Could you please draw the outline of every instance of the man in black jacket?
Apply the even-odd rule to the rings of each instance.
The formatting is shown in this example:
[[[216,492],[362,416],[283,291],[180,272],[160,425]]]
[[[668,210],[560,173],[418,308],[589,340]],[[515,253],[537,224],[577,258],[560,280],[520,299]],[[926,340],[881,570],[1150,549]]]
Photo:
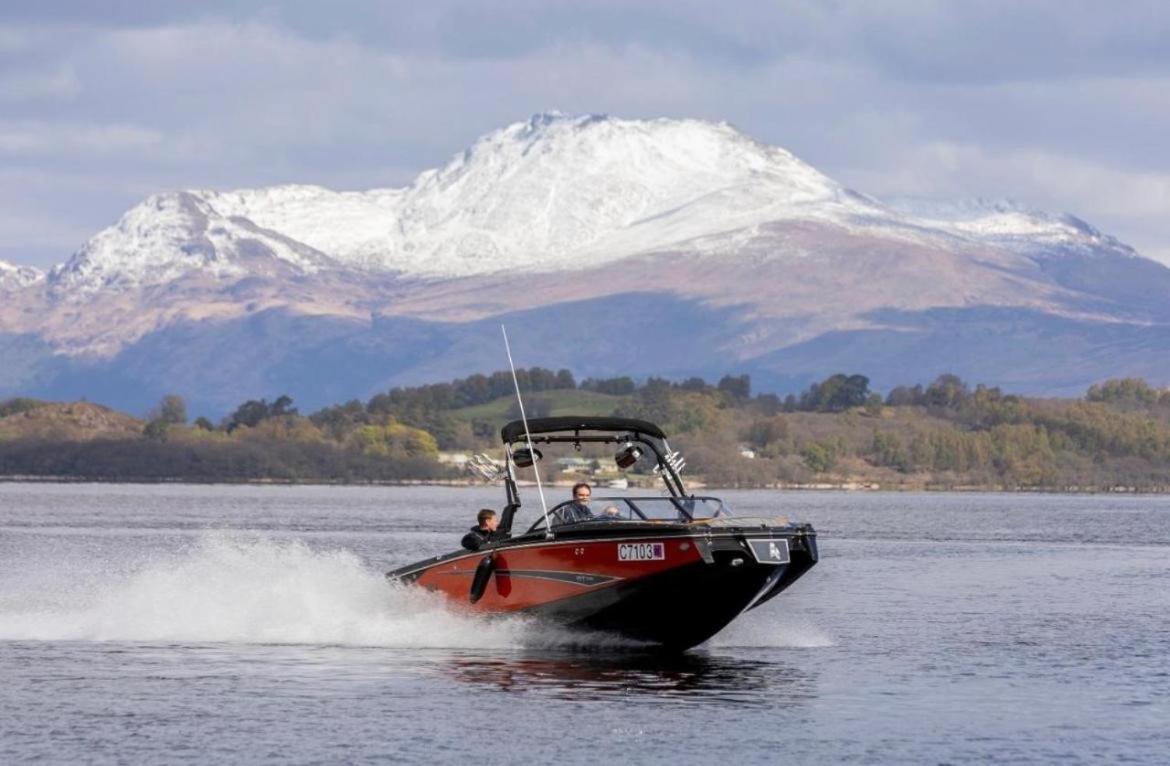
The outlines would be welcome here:
[[[464,548],[471,551],[477,551],[495,538],[499,520],[495,511],[490,509],[481,509],[477,515],[478,525],[472,528],[462,539],[461,543]]]

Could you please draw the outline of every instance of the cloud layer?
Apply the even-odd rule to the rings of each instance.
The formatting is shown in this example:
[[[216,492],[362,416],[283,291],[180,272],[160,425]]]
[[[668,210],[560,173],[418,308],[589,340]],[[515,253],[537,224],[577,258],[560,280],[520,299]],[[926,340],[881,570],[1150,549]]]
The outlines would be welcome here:
[[[48,2],[0,12],[0,258],[42,266],[59,261],[146,194],[166,189],[251,187],[280,182],[318,183],[338,189],[404,185],[420,170],[438,165],[482,133],[547,109],[641,117],[695,117],[729,121],[759,139],[784,146],[840,181],[877,196],[1012,197],[1036,207],[1074,212],[1156,258],[1170,257],[1170,46],[1170,11],[1160,2],[934,3],[930,2],[727,4],[687,2],[585,3],[545,0],[507,3],[282,3],[239,9],[237,3]]]

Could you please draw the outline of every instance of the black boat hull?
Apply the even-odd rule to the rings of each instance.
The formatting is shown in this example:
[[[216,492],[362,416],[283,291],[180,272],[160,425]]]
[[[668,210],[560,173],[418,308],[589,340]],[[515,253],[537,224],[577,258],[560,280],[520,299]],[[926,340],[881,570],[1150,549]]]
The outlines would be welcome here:
[[[474,612],[529,615],[573,629],[604,632],[673,650],[685,650],[709,639],[742,613],[780,594],[817,562],[816,536],[808,526],[712,530],[686,525],[590,525],[563,531],[554,542],[537,537],[515,538],[476,554],[457,553],[390,573],[391,578],[445,593],[453,602]],[[620,550],[632,547],[654,550],[654,558],[641,561],[621,560]],[[777,545],[776,564],[752,552],[753,545]]]
[[[625,583],[525,611],[571,628],[610,633],[640,642],[658,645],[669,650],[685,650],[707,641],[745,611],[764,599],[774,597],[811,566],[795,561],[787,565],[767,566],[757,564],[695,563],[629,583]]]

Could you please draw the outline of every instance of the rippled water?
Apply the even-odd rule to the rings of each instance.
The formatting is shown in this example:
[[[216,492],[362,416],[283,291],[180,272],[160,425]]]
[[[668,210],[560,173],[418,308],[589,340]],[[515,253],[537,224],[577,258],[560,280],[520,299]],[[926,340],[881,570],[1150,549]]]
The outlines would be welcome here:
[[[0,484],[0,762],[286,761],[290,762],[455,761],[557,763],[861,762],[1170,762],[1170,501],[1153,497],[726,492],[738,513],[781,513],[814,523],[821,535],[822,562],[784,595],[738,621],[708,644],[680,657],[650,657],[605,637],[568,635],[524,620],[477,621],[451,612],[426,594],[387,587],[382,571],[453,548],[478,507],[500,503],[494,489],[144,486]]]

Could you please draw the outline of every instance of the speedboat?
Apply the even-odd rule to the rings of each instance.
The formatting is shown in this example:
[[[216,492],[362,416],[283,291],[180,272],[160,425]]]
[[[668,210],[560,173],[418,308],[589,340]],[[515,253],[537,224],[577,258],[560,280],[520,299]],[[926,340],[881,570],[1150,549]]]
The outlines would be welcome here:
[[[493,478],[502,479],[507,499],[494,537],[479,551],[462,550],[420,561],[387,574],[388,579],[438,592],[462,608],[482,614],[524,614],[573,628],[608,633],[673,650],[685,650],[708,640],[746,610],[758,608],[788,588],[818,561],[816,534],[811,526],[776,518],[734,516],[726,503],[716,497],[687,494],[680,475],[686,461],[668,446],[665,432],[648,421],[613,417],[564,416],[513,421],[501,429],[505,459]],[[584,513],[567,501],[549,509],[542,504],[540,515],[524,532],[512,532],[522,506],[518,486],[519,469],[538,468],[543,446],[566,445],[580,451],[584,445],[616,447],[615,462],[619,468],[658,473],[666,488],[660,495],[594,497]]]

